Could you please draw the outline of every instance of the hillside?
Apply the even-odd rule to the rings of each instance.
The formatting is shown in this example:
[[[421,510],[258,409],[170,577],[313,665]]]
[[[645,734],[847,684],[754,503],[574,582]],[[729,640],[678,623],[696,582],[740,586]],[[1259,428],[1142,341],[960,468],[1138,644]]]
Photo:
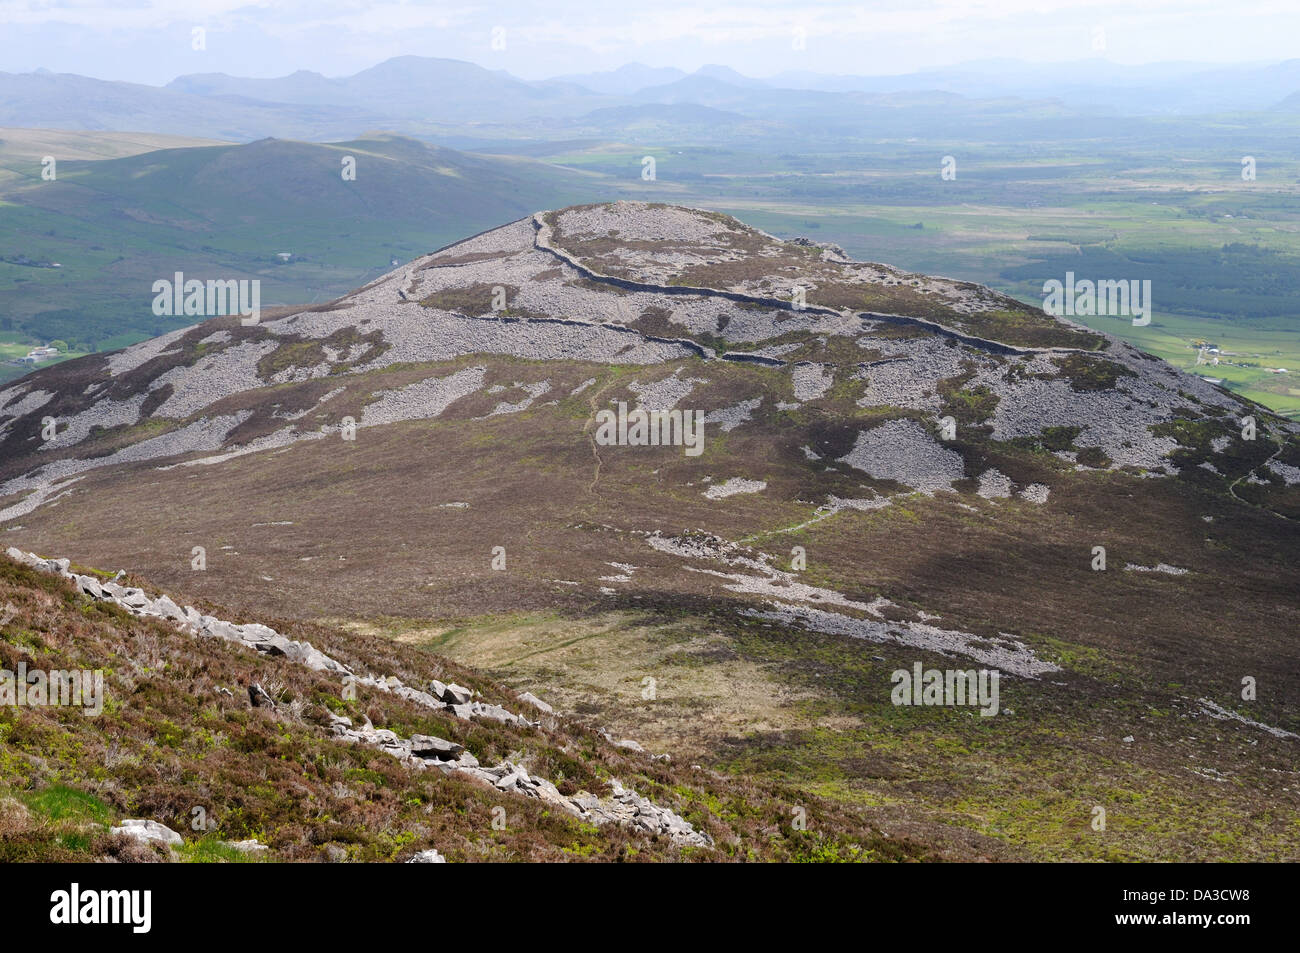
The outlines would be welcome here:
[[[485,228],[556,200],[585,194],[588,177],[523,159],[473,156],[389,135],[377,134],[360,139],[326,144],[267,139],[247,144],[160,149],[99,162],[60,158],[56,182],[41,181],[38,161],[27,162],[27,175],[3,185],[0,237],[6,247],[32,261],[61,263],[59,270],[0,262],[0,307],[9,329],[103,349],[172,330],[180,323],[153,315],[151,283],[178,270],[200,278],[260,279],[263,305],[327,300],[389,269],[391,259],[404,260],[458,237],[462,228]],[[355,180],[342,179],[342,161],[349,156],[356,160]]]
[[[118,130],[226,140],[249,140],[272,132],[305,137],[339,135],[371,118],[368,113],[329,109],[313,110],[289,104],[227,100],[194,95],[177,90],[132,83],[109,81],[73,74],[0,72],[0,126],[79,130]]]
[[[277,631],[258,623],[233,624],[157,593],[144,580],[45,560],[12,548],[0,560],[0,599],[5,607],[1,653],[4,671],[76,672],[82,689],[77,707],[5,706],[0,721],[6,756],[0,774],[0,860],[13,861],[410,861],[432,855],[448,861],[905,860],[943,856],[905,838],[892,839],[832,805],[817,803],[820,831],[796,830],[783,814],[791,792],[760,783],[746,784],[683,765],[598,729],[426,652],[294,622]],[[157,823],[177,834],[173,844],[147,843],[121,832],[131,820]]]
[[[33,160],[38,166],[44,156],[52,154],[65,159],[88,160],[117,158],[170,148],[221,145],[219,141],[134,132],[92,131],[21,128],[0,128],[0,164],[8,174],[29,179]]]
[[[537,213],[415,259],[328,305],[278,310],[250,328],[224,318],[38,372],[0,391],[0,523],[15,546],[89,565],[126,567],[244,617],[341,630],[387,649],[443,653],[686,763],[815,795],[882,831],[908,831],[939,853],[1048,859],[1278,859],[1295,854],[1298,599],[1284,568],[1296,559],[1300,464],[1295,425],[1108,336],[1052,317],[980,286],[852,260],[832,246],[778,239],[720,214],[671,206],[619,203]],[[891,674],[914,666],[996,668],[1004,677],[1000,714],[891,704]],[[617,408],[701,413],[702,447],[609,445],[597,415]],[[1110,819],[1107,834],[1090,826],[1099,805]],[[1241,696],[1245,676],[1258,682],[1258,697]]]

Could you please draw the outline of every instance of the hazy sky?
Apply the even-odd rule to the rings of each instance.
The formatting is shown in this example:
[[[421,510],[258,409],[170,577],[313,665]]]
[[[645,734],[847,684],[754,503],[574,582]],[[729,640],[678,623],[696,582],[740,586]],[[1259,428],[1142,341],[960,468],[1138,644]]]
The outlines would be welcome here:
[[[888,74],[995,57],[1064,63],[1099,55],[1124,64],[1166,61],[1261,62],[1300,57],[1300,0],[869,0],[853,3],[782,0],[579,0],[448,2],[405,0],[0,0],[0,71],[23,72],[37,68],[158,84],[188,72],[220,72],[251,76],[278,76],[303,68],[333,76],[350,74],[392,56],[410,54],[464,59],[530,79],[614,67],[633,61],[692,69],[708,63],[723,63],[749,75],[764,76],[788,69],[864,74]],[[206,50],[192,49],[194,28],[206,30]],[[504,30],[504,49],[492,48],[493,29]]]

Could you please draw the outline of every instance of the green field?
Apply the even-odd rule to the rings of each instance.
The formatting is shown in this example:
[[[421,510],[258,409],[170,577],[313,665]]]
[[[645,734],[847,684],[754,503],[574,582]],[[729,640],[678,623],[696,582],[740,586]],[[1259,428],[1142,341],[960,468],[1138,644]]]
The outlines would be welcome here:
[[[36,368],[41,368],[77,357],[83,356],[89,352],[75,350],[63,352],[59,356],[43,361],[36,365],[17,365],[9,363],[13,359],[26,355],[34,345],[19,340],[15,334],[0,335],[0,384],[24,375]]]

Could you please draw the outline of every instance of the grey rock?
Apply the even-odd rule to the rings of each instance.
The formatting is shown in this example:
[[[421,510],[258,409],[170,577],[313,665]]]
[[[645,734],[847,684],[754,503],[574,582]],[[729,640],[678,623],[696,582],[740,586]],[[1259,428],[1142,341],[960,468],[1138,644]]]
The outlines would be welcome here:
[[[439,696],[442,701],[448,704],[455,705],[462,705],[470,703],[473,697],[473,693],[468,689],[452,683],[443,686],[443,692]]]
[[[96,599],[103,600],[106,596],[99,581],[89,576],[77,575],[73,577],[78,587],[83,593]]]
[[[530,692],[524,692],[519,695],[520,700],[531,705],[541,711],[551,715],[554,711],[553,707]]]
[[[153,609],[165,618],[181,621],[186,619],[185,613],[175,602],[165,595],[161,595],[153,604]]]
[[[475,703],[471,709],[474,717],[483,718],[508,724],[515,724],[521,721],[519,717],[500,706],[481,703]]]
[[[430,849],[416,853],[405,863],[447,863],[446,859],[435,849]]]
[[[441,760],[454,760],[465,749],[462,745],[429,735],[412,735],[410,740],[412,754],[418,757]]]
[[[124,819],[120,826],[112,827],[110,833],[116,835],[120,834],[144,843],[161,843],[171,846],[179,846],[184,842],[181,835],[162,824],[150,819]]]
[[[269,627],[256,623],[250,623],[240,626],[230,626],[235,632],[235,636],[241,640],[251,644],[271,641],[277,638],[281,638],[277,632]]]

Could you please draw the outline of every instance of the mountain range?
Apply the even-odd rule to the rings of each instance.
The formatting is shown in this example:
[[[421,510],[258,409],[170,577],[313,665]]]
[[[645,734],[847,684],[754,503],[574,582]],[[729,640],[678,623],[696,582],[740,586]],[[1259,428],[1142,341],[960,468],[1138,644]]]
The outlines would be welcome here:
[[[245,141],[270,135],[311,139],[347,138],[362,129],[383,128],[407,134],[436,137],[473,132],[485,138],[562,137],[593,125],[592,112],[613,106],[693,104],[736,110],[751,118],[780,118],[805,125],[834,117],[872,121],[903,104],[945,109],[963,123],[991,113],[1009,118],[1026,111],[1078,117],[1179,115],[1290,109],[1283,104],[1300,86],[1300,59],[1266,66],[1215,67],[1192,64],[1129,68],[1099,60],[1048,68],[1016,63],[986,63],[892,77],[826,76],[811,72],[787,73],[761,80],[743,76],[727,67],[707,66],[693,72],[631,64],[614,71],[527,81],[464,61],[402,55],[345,78],[304,71],[270,79],[234,77],[219,73],[185,75],[160,88],[42,71],[23,74],[0,73],[0,125],[76,129],[117,129]]]

